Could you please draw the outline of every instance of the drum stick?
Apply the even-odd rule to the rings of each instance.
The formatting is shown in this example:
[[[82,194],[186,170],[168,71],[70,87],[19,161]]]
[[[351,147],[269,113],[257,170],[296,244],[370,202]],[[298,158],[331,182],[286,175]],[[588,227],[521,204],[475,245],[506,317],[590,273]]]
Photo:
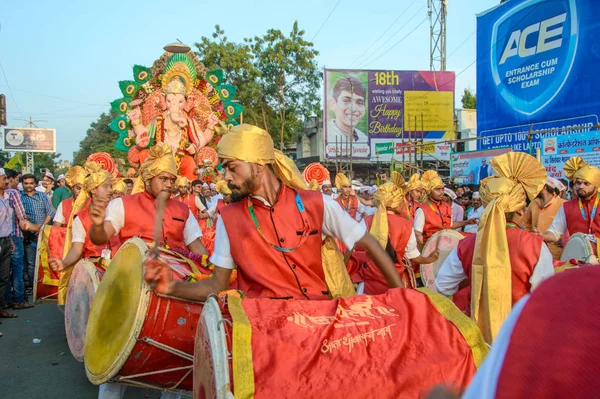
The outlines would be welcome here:
[[[168,192],[163,191],[156,197],[157,209],[154,232],[154,242],[153,255],[157,257],[159,253],[158,248],[161,241],[163,220],[167,202],[170,196]]]

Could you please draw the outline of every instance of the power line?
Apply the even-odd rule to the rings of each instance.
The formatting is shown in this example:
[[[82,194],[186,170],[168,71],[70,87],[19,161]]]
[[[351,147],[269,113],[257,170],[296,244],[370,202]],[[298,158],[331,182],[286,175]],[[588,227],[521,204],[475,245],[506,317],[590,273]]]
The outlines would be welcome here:
[[[45,94],[31,91],[22,89],[16,89],[16,88],[13,90],[36,95],[38,95],[44,97],[61,100],[62,101],[70,102],[88,106],[107,106],[107,104],[100,104],[86,103],[81,101],[69,99],[61,97],[50,95]],[[6,86],[0,85],[0,87],[9,87],[7,86]]]
[[[414,0],[404,11],[400,13],[400,14],[388,27],[371,45],[366,48],[364,52],[353,61],[350,65],[351,66],[355,64],[359,60],[381,39],[396,23],[418,0]]]
[[[457,47],[450,53],[447,58],[449,58],[465,44],[476,32],[476,30],[475,30]]]
[[[383,43],[374,51],[367,58],[371,57],[374,55],[388,43],[401,31],[408,25],[406,24],[402,26],[395,32]],[[411,20],[419,14],[425,7],[426,6],[422,6],[416,13],[409,18],[409,22]],[[361,61],[361,65],[366,65],[364,60],[362,63]]]
[[[21,111],[16,100],[16,97],[15,97],[11,88],[8,80],[5,73],[2,63],[0,61],[0,70],[1,70],[5,80],[12,99],[15,104],[16,108],[20,111],[19,112]]]
[[[314,42],[315,39],[318,35],[329,19],[339,4],[340,4],[341,0],[338,0],[337,2],[329,14],[320,27],[317,31],[314,36],[311,40],[311,42]]]

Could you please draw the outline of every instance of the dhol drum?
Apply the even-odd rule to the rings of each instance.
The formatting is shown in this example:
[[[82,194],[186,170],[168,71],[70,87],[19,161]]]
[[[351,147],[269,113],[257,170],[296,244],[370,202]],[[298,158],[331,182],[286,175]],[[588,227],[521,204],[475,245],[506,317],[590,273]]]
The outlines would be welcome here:
[[[49,266],[49,258],[58,258],[62,259],[66,234],[66,228],[54,226],[45,225],[39,234],[37,244],[36,258],[34,275],[35,281],[33,285],[33,301],[38,302],[44,300],[57,300],[60,273],[52,271]]]
[[[596,244],[591,242],[589,237],[587,234],[579,233],[574,233],[569,239],[564,249],[560,259],[562,262],[566,262],[572,259],[586,263],[595,264],[599,262],[595,254],[594,247]]]
[[[65,306],[65,326],[67,341],[71,352],[75,359],[82,362],[84,358],[84,350],[85,338],[88,320],[92,303],[105,270],[90,259],[81,259],[74,267],[73,271],[70,278],[67,290]]]
[[[194,358],[194,398],[211,398],[252,397],[258,398],[327,397],[337,398],[354,397],[420,397],[433,386],[444,383],[457,387],[466,387],[487,352],[487,347],[475,323],[450,304],[447,299],[427,289],[423,293],[416,290],[392,289],[385,294],[373,296],[358,295],[351,298],[326,301],[247,299],[229,296],[220,298],[210,297],[205,304],[198,326]],[[428,345],[414,345],[415,339]],[[416,317],[404,317],[407,313]]]
[[[420,272],[422,281],[425,287],[435,290],[435,280],[443,263],[453,249],[457,247],[460,240],[465,237],[457,231],[446,229],[448,230],[442,230],[434,234],[425,244],[422,251],[422,256],[426,257],[432,254],[436,249],[439,249],[439,258],[435,262],[427,264],[420,264]]]
[[[149,249],[145,242],[138,238],[132,238],[123,244],[113,258],[97,290],[88,321],[84,349],[84,361],[88,380],[97,385],[109,382],[115,382],[138,386],[152,387],[169,391],[175,389],[192,390],[192,375],[194,340],[195,332],[203,303],[187,301],[159,294],[153,291],[143,278],[143,264],[149,254]],[[201,273],[192,262],[181,255],[161,249],[160,257],[171,269],[174,280],[189,280],[191,276]]]

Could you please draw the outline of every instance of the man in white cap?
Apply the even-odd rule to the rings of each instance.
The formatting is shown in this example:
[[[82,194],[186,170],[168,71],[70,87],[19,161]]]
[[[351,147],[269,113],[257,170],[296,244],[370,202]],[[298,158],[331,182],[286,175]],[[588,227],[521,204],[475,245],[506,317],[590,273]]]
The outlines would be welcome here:
[[[55,185],[56,180],[55,179],[53,175],[53,174],[48,171],[47,170],[42,179],[42,185],[45,190],[45,192],[49,199],[52,201],[53,192]],[[54,206],[53,204],[53,209],[57,209]]]
[[[321,189],[322,193],[335,199],[333,192],[332,184],[330,180],[326,180],[322,182]]]
[[[65,174],[60,174],[57,179],[58,186],[60,187],[64,187],[66,185]]]
[[[475,220],[476,222],[475,224],[465,225],[463,231],[466,233],[475,233],[477,232],[479,220],[480,220],[484,210],[484,208],[478,191],[472,193],[472,206],[471,210],[467,214],[467,218],[470,220]]]
[[[527,210],[525,225],[525,230],[535,233],[543,233],[549,228],[560,209],[566,201],[559,197],[561,183],[554,178],[549,177],[546,184],[535,200],[531,202]],[[552,242],[547,242],[549,249],[554,259],[559,260],[563,250],[562,246]]]
[[[454,201],[458,198],[454,191],[449,188],[444,188],[444,193],[445,201],[451,206],[452,216],[452,222],[460,222],[464,221],[464,210],[462,206],[459,205]],[[461,229],[460,227],[455,229],[460,231]]]
[[[60,203],[66,199],[73,197],[73,187],[67,183],[65,175],[62,174],[58,176],[59,186],[53,193],[51,199],[52,205],[54,209],[58,209]]]

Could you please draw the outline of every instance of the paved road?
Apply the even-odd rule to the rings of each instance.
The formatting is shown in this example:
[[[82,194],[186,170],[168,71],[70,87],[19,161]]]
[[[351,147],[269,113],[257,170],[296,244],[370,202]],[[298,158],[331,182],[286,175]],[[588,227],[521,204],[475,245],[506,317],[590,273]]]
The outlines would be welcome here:
[[[0,330],[4,335],[0,339],[0,399],[92,399],[97,398],[99,388],[88,382],[83,364],[78,362],[71,356],[65,337],[63,313],[53,304],[40,304],[34,308],[15,312],[20,316],[16,319],[2,319]],[[125,395],[126,399],[160,398],[160,392],[129,387]],[[40,344],[33,344],[34,337],[42,340]]]

